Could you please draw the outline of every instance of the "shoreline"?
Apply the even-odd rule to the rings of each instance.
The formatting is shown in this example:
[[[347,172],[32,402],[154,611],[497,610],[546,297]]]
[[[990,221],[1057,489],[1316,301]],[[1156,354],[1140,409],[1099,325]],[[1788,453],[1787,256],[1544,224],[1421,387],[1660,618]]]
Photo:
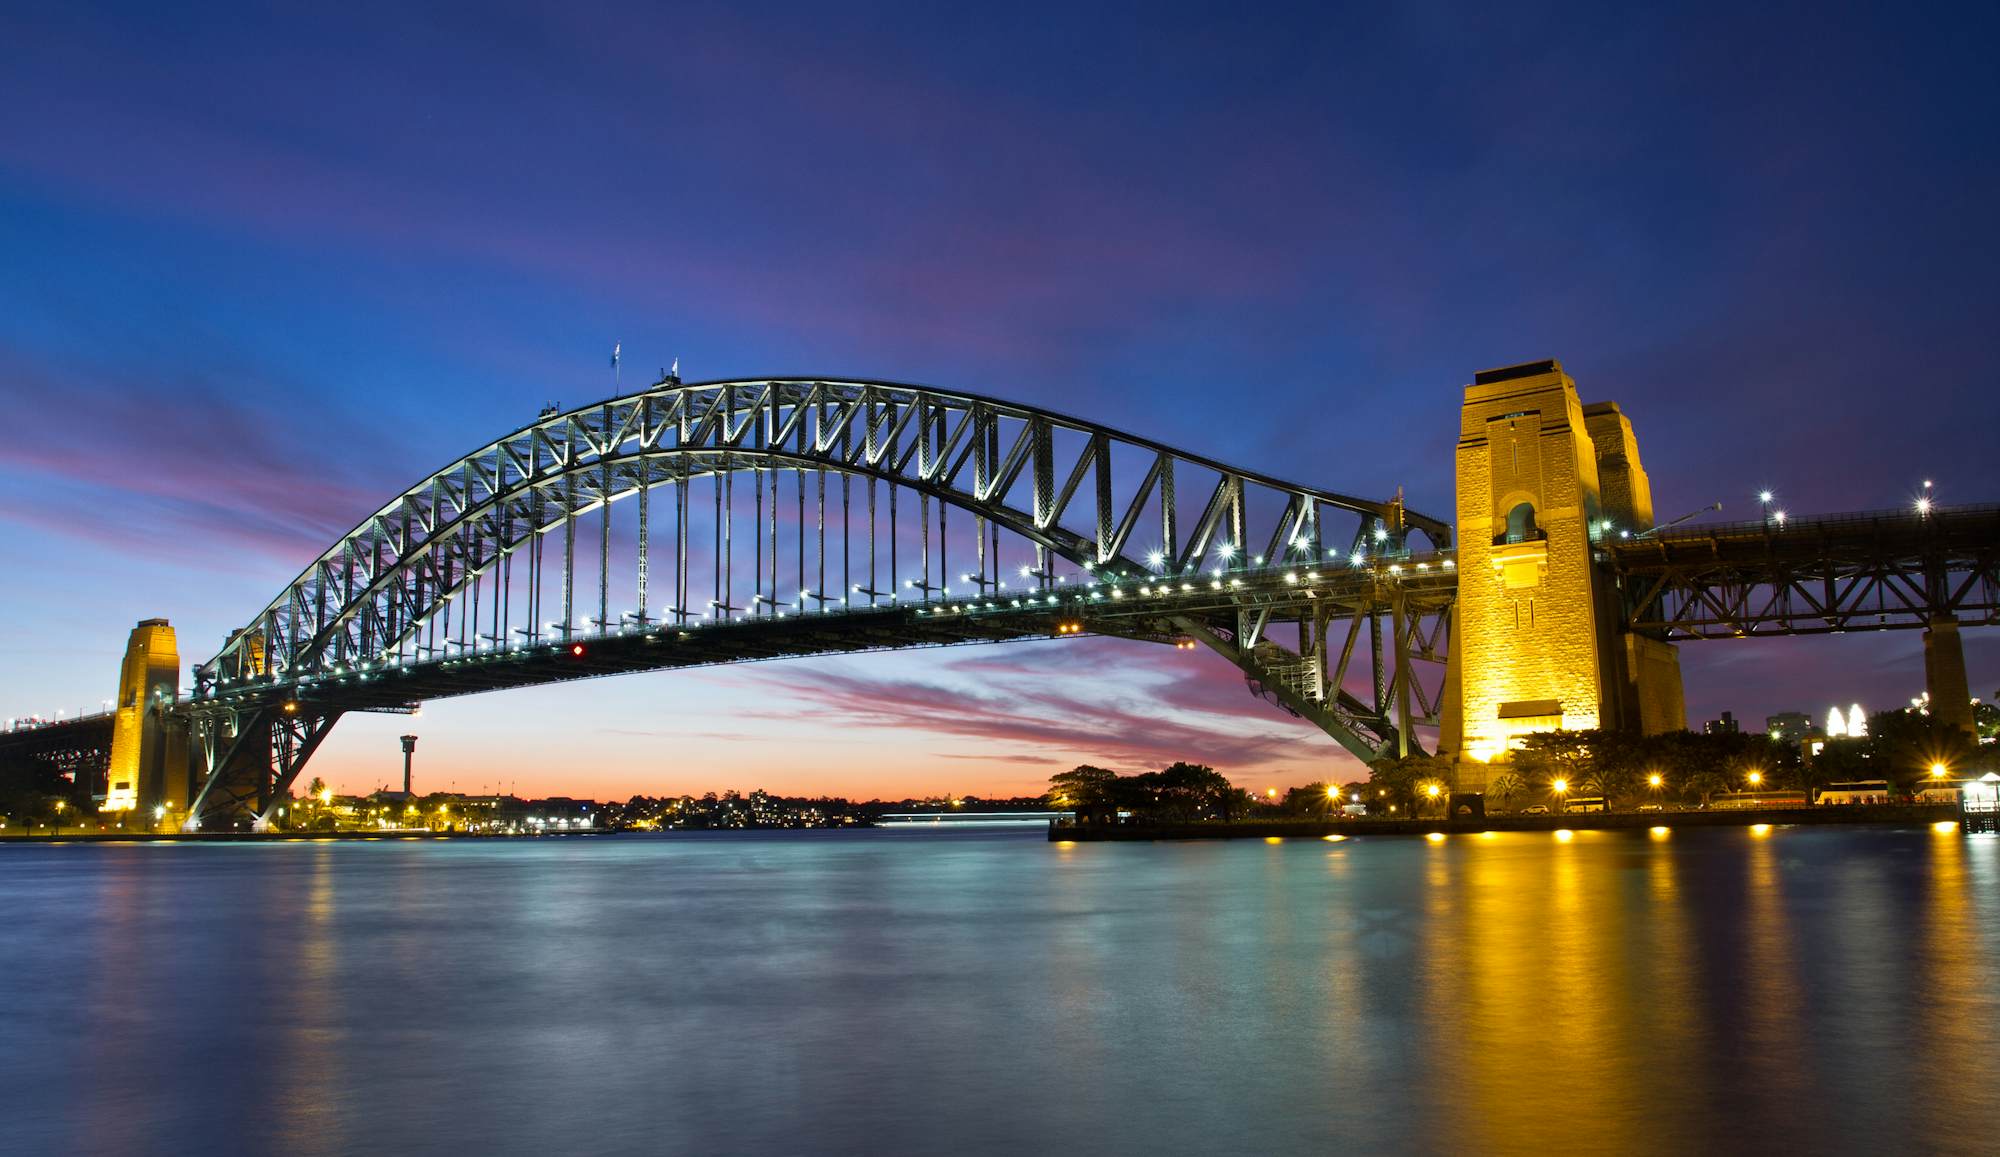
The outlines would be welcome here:
[[[1644,830],[1656,827],[1676,828],[1866,824],[1931,824],[1959,819],[1956,804],[1886,804],[1783,808],[1594,813],[1524,816],[1497,816],[1480,819],[1425,819],[1247,820],[1217,823],[1131,824],[1095,826],[1049,826],[1049,842],[1107,842],[1379,835],[1474,834],[1484,832],[1540,832],[1596,830]]]
[[[97,843],[190,843],[424,840],[495,840],[556,838],[616,834],[606,830],[583,829],[526,834],[409,830],[290,832],[106,833],[96,832],[13,834],[0,835],[0,846],[12,844]]]

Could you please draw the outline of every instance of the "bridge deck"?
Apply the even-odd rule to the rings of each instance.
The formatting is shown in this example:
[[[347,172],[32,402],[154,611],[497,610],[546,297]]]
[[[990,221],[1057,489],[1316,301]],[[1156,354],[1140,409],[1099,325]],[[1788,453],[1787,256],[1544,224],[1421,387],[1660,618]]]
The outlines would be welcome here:
[[[1449,602],[1456,581],[1441,555],[1332,572],[1271,568],[1230,578],[1065,588],[1011,598],[948,600],[677,625],[657,624],[423,662],[339,670],[301,677],[248,680],[216,688],[211,697],[186,701],[184,709],[215,703],[234,707],[290,700],[307,709],[361,710],[402,708],[427,700],[627,673],[811,656],[1058,637],[1060,623],[1079,623],[1083,632],[1165,643],[1182,635],[1184,620],[1214,623],[1234,632],[1238,615],[1247,608],[1294,612],[1315,602],[1338,614],[1384,605],[1385,587],[1396,586],[1415,607],[1430,608]]]
[[[1606,545],[1603,554],[1627,588],[1627,628],[1675,638],[1713,638],[1927,627],[1939,615],[1970,624],[2000,624],[2000,506],[1967,506],[1930,510],[1875,511],[1778,522],[1733,523],[1683,529]]]

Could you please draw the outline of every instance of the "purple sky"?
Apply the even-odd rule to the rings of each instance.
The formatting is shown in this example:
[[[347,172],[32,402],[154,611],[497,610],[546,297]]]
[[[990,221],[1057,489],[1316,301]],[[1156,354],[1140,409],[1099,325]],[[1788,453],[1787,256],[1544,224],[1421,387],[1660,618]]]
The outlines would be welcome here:
[[[188,662],[203,659],[325,544],[414,478],[527,419],[549,398],[576,405],[611,393],[607,352],[622,340],[630,385],[678,355],[689,379],[791,372],[914,380],[1042,403],[1277,475],[1449,513],[1458,390],[1478,368],[1556,355],[1591,399],[1616,399],[1635,422],[1662,518],[1720,499],[1742,517],[1765,485],[1795,514],[1902,505],[1928,476],[1946,502],[1998,500],[2000,172],[1993,8],[1670,8],[1405,5],[1004,7],[469,5],[458,11],[363,4],[250,8],[9,4],[0,21],[0,584],[0,717],[98,705],[134,619],[170,616]],[[1333,743],[1252,699],[1220,659],[1086,640],[662,674],[433,704],[418,725],[425,785],[604,795],[758,786],[795,793],[1024,792],[1081,759],[1133,770],[1183,757],[1214,763],[1253,788],[1358,772]],[[1922,689],[1916,634],[1686,646],[1690,718],[1898,702]],[[345,719],[312,770],[352,790],[392,779],[403,718]],[[2000,644],[1967,638],[1976,694],[2000,682]]]

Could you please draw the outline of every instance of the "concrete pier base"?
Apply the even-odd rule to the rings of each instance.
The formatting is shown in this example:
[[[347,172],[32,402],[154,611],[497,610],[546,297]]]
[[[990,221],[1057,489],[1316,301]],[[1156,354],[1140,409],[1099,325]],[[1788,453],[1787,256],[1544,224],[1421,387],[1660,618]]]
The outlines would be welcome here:
[[[1954,617],[1934,618],[1924,633],[1924,649],[1926,682],[1932,719],[1947,728],[1973,734],[1975,726],[1962,642],[1959,633],[1960,625]]]

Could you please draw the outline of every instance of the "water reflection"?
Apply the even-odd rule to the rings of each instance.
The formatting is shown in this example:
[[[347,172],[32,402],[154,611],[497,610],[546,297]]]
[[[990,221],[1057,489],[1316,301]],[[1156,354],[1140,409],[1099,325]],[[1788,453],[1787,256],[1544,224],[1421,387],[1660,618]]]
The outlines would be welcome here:
[[[1936,832],[1783,829],[1743,830],[1055,846],[1012,833],[675,837],[513,844],[384,842],[247,848],[5,848],[0,897],[14,921],[0,941],[0,993],[16,1012],[0,1065],[10,1151],[350,1152],[365,1147],[492,1152],[1279,1152],[1313,1149],[1438,1152],[1981,1151],[2000,1104],[1985,1068],[2000,1025],[2000,842]]]
[[[298,912],[286,921],[296,953],[281,1008],[273,1017],[285,1026],[276,1043],[282,1054],[270,1120],[274,1147],[297,1153],[338,1153],[352,1145],[344,1132],[347,1116],[336,1094],[347,1085],[342,1067],[339,957],[335,921],[336,855],[326,844],[316,844],[304,854],[307,888]]]

